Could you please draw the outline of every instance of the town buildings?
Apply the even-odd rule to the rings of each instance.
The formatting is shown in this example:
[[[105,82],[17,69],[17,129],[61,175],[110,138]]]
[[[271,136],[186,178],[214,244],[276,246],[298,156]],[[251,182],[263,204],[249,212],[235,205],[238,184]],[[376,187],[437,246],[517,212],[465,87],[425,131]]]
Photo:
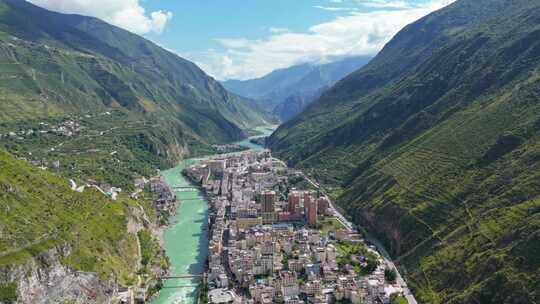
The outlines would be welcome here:
[[[345,257],[338,247],[344,244],[363,246],[356,232],[344,227],[325,234],[319,230],[328,217],[338,220],[332,212],[328,198],[308,190],[295,190],[288,177],[296,174],[281,162],[273,158],[269,151],[249,151],[227,154],[200,163],[187,169],[186,174],[203,187],[210,198],[209,237],[209,253],[207,275],[207,284],[211,303],[237,303],[241,304],[276,303],[294,304],[307,303],[334,303],[339,300],[354,303],[388,303],[389,297],[384,288],[390,286],[384,279],[384,264],[380,263],[371,274],[358,272],[365,264],[365,257],[360,254]],[[381,257],[374,251],[372,255],[382,262]]]

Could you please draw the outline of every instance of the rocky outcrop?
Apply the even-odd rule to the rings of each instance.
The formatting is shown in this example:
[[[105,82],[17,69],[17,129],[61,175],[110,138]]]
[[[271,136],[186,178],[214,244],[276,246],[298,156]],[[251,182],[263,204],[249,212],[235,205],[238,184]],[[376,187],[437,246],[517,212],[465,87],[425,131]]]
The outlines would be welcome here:
[[[97,274],[77,271],[63,264],[60,260],[69,255],[71,249],[67,246],[58,246],[30,259],[24,264],[13,266],[8,266],[0,269],[0,282],[7,283],[16,283],[18,298],[16,303],[29,304],[70,303],[92,304],[95,303],[107,303],[117,291],[113,284],[107,284],[101,281]]]

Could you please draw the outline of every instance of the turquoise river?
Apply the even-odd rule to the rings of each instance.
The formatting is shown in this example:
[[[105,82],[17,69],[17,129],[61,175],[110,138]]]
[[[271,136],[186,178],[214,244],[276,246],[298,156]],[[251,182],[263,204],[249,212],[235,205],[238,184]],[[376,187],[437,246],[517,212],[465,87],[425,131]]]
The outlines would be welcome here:
[[[205,263],[207,257],[208,241],[207,221],[208,217],[208,204],[202,192],[195,189],[183,189],[188,191],[179,191],[175,192],[180,202],[175,215],[164,234],[165,249],[171,263],[170,272],[172,276],[177,276],[199,274],[204,271]],[[160,292],[158,296],[152,303],[157,304],[192,304],[197,303],[197,279],[172,279],[164,282],[164,287]],[[181,173],[185,167],[193,164],[196,160],[189,159],[183,162],[176,167],[162,172],[162,174],[171,188],[178,187],[188,187],[193,185]],[[251,149],[262,149],[262,147],[251,143],[250,139],[271,134],[276,126],[260,127],[255,129],[263,134],[236,143]]]

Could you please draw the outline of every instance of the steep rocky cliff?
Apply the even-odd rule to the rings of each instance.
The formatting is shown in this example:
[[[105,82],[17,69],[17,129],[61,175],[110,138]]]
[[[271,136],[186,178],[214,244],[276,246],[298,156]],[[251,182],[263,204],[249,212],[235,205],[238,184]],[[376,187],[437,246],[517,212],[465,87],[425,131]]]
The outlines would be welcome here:
[[[38,254],[24,263],[19,265],[8,266],[4,268],[0,268],[0,282],[11,282],[12,287],[16,287],[16,291],[18,296],[17,303],[29,304],[62,303],[76,303],[80,304],[105,303],[114,296],[117,288],[115,282],[103,282],[96,273],[78,271],[62,263],[62,259],[67,258],[71,253],[69,246],[58,246],[47,250]]]

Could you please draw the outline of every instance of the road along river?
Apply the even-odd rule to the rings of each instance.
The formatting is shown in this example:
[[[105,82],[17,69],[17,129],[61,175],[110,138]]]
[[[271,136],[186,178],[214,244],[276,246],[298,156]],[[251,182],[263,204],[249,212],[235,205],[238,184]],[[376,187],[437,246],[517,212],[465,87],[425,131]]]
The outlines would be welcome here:
[[[180,202],[175,215],[164,234],[166,252],[171,263],[170,276],[179,276],[199,274],[204,271],[208,247],[207,227],[208,211],[208,204],[202,192],[195,188],[175,192]],[[197,287],[199,278],[189,279],[169,279],[164,282],[164,287],[160,292],[158,296],[152,303],[157,304],[192,304],[197,303],[198,294]],[[173,188],[194,186],[181,174],[182,170],[197,160],[189,159],[184,161],[176,167],[162,172],[169,186]],[[271,135],[276,126],[263,126],[254,129],[262,134],[235,143],[251,149],[264,149],[259,145],[254,144],[249,141],[255,138]]]

